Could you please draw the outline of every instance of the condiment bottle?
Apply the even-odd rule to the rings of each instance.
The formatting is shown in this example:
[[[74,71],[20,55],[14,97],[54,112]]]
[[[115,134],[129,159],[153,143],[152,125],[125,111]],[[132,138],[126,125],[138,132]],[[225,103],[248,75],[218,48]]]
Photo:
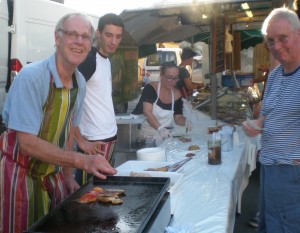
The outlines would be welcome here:
[[[221,163],[221,137],[219,133],[215,133],[215,132],[211,135],[213,136],[209,139],[208,140],[208,164],[213,165],[217,165]]]

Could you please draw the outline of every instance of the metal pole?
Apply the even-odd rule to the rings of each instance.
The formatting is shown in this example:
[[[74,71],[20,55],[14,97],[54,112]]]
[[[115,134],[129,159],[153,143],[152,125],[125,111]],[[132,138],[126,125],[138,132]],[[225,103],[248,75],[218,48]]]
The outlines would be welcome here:
[[[213,61],[214,63],[213,55],[214,57],[213,50],[213,42],[214,40],[212,39],[214,34],[213,35],[215,28],[213,19],[211,19],[210,24],[210,47],[209,45],[210,52],[209,50],[210,58],[210,63],[209,67],[210,73],[210,82],[211,100],[211,116],[212,120],[217,120],[217,79],[216,74],[213,74],[212,65]]]

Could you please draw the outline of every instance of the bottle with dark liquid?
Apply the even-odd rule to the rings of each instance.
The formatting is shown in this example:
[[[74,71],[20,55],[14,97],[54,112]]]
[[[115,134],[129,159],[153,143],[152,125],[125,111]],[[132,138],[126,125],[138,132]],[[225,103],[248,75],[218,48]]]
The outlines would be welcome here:
[[[221,138],[219,134],[217,133],[213,133],[212,137],[208,140],[208,164],[213,165],[217,165],[221,163]]]

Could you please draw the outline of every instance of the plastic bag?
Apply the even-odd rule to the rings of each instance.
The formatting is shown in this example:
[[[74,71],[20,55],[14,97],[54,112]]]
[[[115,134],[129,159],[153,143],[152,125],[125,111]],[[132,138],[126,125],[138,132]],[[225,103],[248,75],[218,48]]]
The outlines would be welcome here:
[[[246,95],[248,99],[250,104],[252,104],[252,105],[261,101],[261,96],[262,96],[260,91],[256,83],[252,86],[254,87],[249,86],[246,90]]]

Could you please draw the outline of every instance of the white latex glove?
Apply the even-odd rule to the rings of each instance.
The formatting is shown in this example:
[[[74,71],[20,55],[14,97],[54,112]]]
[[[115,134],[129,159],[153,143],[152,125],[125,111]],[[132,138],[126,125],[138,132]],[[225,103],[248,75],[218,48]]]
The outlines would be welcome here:
[[[163,143],[163,138],[159,135],[155,135],[154,138],[156,147],[157,146],[161,146],[159,145]]]
[[[192,122],[186,119],[185,123],[186,131],[187,132],[191,131],[192,129]]]
[[[166,128],[162,126],[160,126],[157,130],[162,138],[165,139],[171,136],[170,130],[169,130]]]

